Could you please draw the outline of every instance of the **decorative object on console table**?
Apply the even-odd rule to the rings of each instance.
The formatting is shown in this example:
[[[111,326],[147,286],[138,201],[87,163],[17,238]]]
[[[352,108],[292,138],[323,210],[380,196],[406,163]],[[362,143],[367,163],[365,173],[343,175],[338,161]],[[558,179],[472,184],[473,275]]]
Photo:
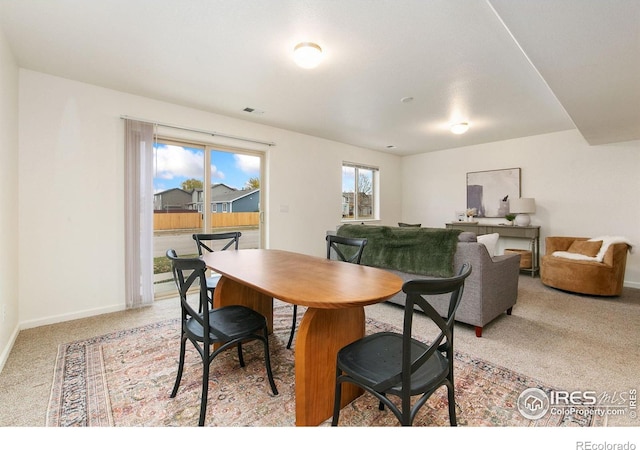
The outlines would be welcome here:
[[[522,272],[531,273],[532,277],[539,273],[540,268],[539,251],[540,226],[521,226],[499,225],[483,224],[463,222],[454,222],[452,223],[447,223],[445,227],[449,228],[472,232],[478,235],[497,233],[502,237],[528,239],[530,243],[531,259],[531,268],[521,268]]]
[[[516,215],[515,222],[517,226],[530,226],[530,218],[529,214],[534,214],[536,210],[535,199],[533,198],[519,198],[511,201],[510,208],[510,212],[518,214]]]

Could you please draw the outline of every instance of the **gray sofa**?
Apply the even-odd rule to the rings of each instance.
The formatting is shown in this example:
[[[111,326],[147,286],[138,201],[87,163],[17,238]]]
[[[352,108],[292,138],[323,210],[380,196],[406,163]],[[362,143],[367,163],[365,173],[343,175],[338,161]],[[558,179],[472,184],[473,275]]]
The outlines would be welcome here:
[[[510,314],[517,300],[518,284],[520,269],[520,254],[514,254],[491,256],[484,244],[477,242],[475,233],[463,232],[458,235],[458,240],[453,258],[453,272],[457,272],[464,262],[472,264],[472,272],[465,282],[462,300],[456,315],[456,321],[475,326],[476,337],[481,337],[485,325],[502,314]],[[404,280],[419,278],[429,278],[429,275],[424,275],[400,271],[387,267],[382,267],[400,276]],[[443,315],[446,311],[446,300],[444,296],[440,300],[436,299],[433,306]],[[387,301],[404,306],[405,294],[402,291]],[[378,241],[369,242],[363,253],[363,259],[368,250],[372,251],[369,245],[380,245]],[[411,251],[411,247],[407,247],[404,252]]]

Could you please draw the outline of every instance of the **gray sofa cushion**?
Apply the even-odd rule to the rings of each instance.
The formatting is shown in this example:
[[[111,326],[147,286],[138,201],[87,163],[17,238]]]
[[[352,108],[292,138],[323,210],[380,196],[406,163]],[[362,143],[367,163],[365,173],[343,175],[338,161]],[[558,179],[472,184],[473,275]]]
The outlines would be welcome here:
[[[461,242],[477,242],[477,237],[475,233],[466,231],[461,233],[458,237],[458,241]]]

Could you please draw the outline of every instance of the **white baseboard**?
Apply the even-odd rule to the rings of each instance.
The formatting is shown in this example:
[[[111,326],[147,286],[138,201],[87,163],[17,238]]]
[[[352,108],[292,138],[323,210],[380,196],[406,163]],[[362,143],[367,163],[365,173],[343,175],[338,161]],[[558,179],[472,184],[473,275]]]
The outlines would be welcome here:
[[[7,344],[2,350],[0,357],[0,371],[1,373],[10,353],[21,330],[79,319],[85,318],[102,314],[120,311],[126,309],[125,305],[111,305],[111,306],[87,310],[72,313],[46,317],[20,323],[15,327]]]
[[[0,355],[0,372],[2,372],[6,362],[18,336],[20,329],[18,325],[16,325],[5,347]]]
[[[107,313],[117,312],[126,309],[125,305],[121,304],[87,310],[79,311],[71,313],[52,316],[37,319],[23,322],[19,325],[21,330],[47,325],[85,318]]]
[[[631,282],[625,281],[623,285],[625,287],[640,289],[640,282]]]

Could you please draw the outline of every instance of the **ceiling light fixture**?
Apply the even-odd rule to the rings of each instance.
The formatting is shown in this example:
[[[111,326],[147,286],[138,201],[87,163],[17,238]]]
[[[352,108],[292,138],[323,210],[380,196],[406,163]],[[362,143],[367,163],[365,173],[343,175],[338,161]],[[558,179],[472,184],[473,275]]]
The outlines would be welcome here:
[[[311,42],[301,42],[294,47],[294,59],[297,65],[303,68],[309,69],[315,67],[319,64],[322,57],[322,50],[319,45]]]
[[[460,122],[462,123],[458,123],[451,125],[450,129],[452,133],[457,134],[464,134],[469,128],[469,124],[466,122]]]

